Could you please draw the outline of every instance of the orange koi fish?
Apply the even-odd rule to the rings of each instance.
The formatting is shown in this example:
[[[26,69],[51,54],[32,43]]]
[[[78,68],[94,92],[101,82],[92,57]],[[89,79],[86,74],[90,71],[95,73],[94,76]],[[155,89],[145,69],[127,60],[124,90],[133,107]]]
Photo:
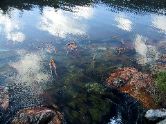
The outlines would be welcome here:
[[[54,72],[57,77],[56,65],[54,59],[51,59],[49,64],[50,66],[51,74],[51,76]]]

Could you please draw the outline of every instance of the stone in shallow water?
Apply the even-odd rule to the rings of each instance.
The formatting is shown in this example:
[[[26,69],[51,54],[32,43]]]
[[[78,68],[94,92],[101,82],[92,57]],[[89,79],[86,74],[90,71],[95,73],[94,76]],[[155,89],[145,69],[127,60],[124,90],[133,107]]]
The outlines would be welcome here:
[[[153,120],[151,121],[157,120],[161,118],[166,118],[166,109],[151,109],[147,111],[145,115],[145,117],[149,120]]]
[[[112,72],[107,80],[107,83],[108,85],[113,87],[116,88],[122,92],[130,94],[130,95],[138,100],[143,103],[144,107],[151,108],[155,107],[155,103],[151,95],[153,93],[154,89],[154,82],[152,76],[149,74],[144,73],[140,72],[136,69],[131,67],[126,67],[118,69],[113,73]]]
[[[12,122],[12,124],[61,124],[62,122],[62,115],[61,113],[57,111],[53,111],[53,110],[43,107],[37,107],[33,108],[26,108],[22,110],[18,111]]]
[[[166,119],[163,120],[157,123],[158,124],[166,124]]]

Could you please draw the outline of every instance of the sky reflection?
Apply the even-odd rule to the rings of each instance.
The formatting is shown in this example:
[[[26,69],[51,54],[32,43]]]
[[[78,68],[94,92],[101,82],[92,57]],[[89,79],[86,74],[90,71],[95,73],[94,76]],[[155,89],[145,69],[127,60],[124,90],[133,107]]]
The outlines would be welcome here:
[[[152,17],[152,26],[153,26],[158,29],[162,32],[166,34],[166,16],[162,15],[156,15],[158,16],[154,15]]]
[[[48,7],[47,7],[43,9],[43,11],[40,24],[38,28],[44,31],[47,31],[52,35],[59,37],[65,38],[68,34],[77,35],[84,35],[86,34],[87,26],[82,20],[91,18],[92,14],[93,13],[91,8],[89,7],[77,7],[74,9],[75,13],[70,12],[61,10],[57,10],[57,12],[54,8]]]
[[[25,40],[25,35],[24,33],[20,31],[21,27],[21,22],[17,21],[19,20],[16,16],[16,18],[8,16],[10,15],[5,14],[4,15],[1,9],[0,11],[0,30],[3,34],[4,33],[5,36],[8,41],[12,41],[13,43],[22,42]],[[11,15],[13,15],[12,12]],[[12,11],[13,12],[16,10]]]
[[[117,26],[119,28],[123,30],[128,31],[130,32],[132,29],[132,24],[131,20],[128,19],[121,15],[117,15],[119,16],[115,17],[116,22],[118,23]]]
[[[17,86],[21,89],[21,92],[28,94],[28,96],[24,96],[22,93],[22,96],[18,96],[22,98],[23,96],[24,100],[28,100],[28,104],[30,102],[35,102],[33,98],[32,97],[37,98],[35,97],[43,93],[46,88],[47,82],[49,79],[50,78],[49,71],[45,72],[43,72],[43,59],[44,55],[43,52],[29,52],[22,50],[17,51],[17,53],[20,56],[18,61],[10,63],[10,67],[12,67],[15,71],[16,69],[16,74],[9,77],[9,80],[8,85],[14,88],[15,89],[14,87]],[[39,102],[38,99],[37,101]],[[29,98],[30,96],[30,100]]]
[[[34,83],[39,83],[45,81],[47,81],[49,76],[47,75],[49,74],[44,73],[41,71],[43,66],[42,65],[42,59],[44,56],[42,52],[38,53],[28,53],[24,51],[20,50],[21,51],[18,51],[19,56],[20,54],[20,60],[16,62],[10,64],[10,66],[17,70],[17,76],[13,78],[19,82],[25,82],[25,85],[30,86],[36,84]]]
[[[159,52],[158,52],[156,47],[151,45],[147,45],[148,38],[147,40],[147,38],[142,36],[138,34],[137,34],[135,38],[134,43],[135,49],[138,55],[137,56],[137,61],[138,63],[143,65],[149,63],[153,64],[158,58],[159,54]]]
[[[115,40],[120,40],[134,42],[138,34],[148,38],[148,41],[158,41],[165,40],[166,28],[166,17],[163,15],[148,14],[144,13],[144,15],[132,13],[132,12],[111,11],[106,5],[102,4],[98,4],[97,6],[78,6],[72,7],[72,11],[67,11],[60,9],[56,9],[52,7],[45,7],[41,10],[36,6],[32,9],[28,11],[26,10],[21,12],[21,15],[19,10],[15,9],[11,9],[9,13],[4,13],[0,10],[0,36],[1,36],[0,40],[0,44],[4,43],[8,43],[10,41],[15,44],[6,44],[9,46],[16,45],[16,47],[20,46],[22,48],[26,47],[27,48],[32,48],[35,44],[35,46],[45,42],[54,42],[53,44],[64,42],[62,41],[69,42],[68,40],[72,40],[76,39],[78,42],[83,41],[91,42],[96,41],[101,43],[110,42],[115,39],[111,38],[116,36],[118,38]]]

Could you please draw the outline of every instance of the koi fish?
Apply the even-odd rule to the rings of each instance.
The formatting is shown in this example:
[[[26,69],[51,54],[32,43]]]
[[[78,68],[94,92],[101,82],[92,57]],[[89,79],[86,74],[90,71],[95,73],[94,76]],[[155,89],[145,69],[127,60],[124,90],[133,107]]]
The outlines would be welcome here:
[[[58,49],[53,46],[49,45],[46,50],[48,53],[55,53],[55,55],[58,51]]]
[[[67,44],[67,48],[72,51],[73,50],[77,50],[77,44],[74,42],[69,43]]]
[[[66,43],[67,53],[68,54],[70,54],[77,57],[79,56],[77,48],[78,48],[77,44],[75,42],[71,42],[67,44]]]
[[[53,75],[53,72],[57,77],[58,75],[56,69],[56,65],[54,59],[51,59],[49,65],[50,65],[51,75]]]

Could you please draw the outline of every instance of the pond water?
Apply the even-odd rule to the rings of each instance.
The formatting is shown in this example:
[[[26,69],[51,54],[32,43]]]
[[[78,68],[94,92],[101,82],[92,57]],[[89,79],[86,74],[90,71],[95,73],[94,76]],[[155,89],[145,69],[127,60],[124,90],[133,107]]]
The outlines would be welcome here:
[[[80,0],[76,1],[72,0],[67,1],[41,0],[37,1],[29,0],[2,0],[0,4],[0,86],[6,86],[9,92],[10,106],[5,116],[1,118],[1,123],[10,123],[14,113],[23,108],[42,105],[47,106],[57,105],[64,116],[64,123],[110,123],[108,124],[144,123],[142,115],[144,110],[140,104],[134,99],[125,94],[120,93],[107,86],[105,82],[111,72],[120,67],[134,67],[142,71],[151,71],[157,64],[166,64],[158,58],[166,54],[166,0],[151,1],[145,0],[100,0],[96,1]]]

